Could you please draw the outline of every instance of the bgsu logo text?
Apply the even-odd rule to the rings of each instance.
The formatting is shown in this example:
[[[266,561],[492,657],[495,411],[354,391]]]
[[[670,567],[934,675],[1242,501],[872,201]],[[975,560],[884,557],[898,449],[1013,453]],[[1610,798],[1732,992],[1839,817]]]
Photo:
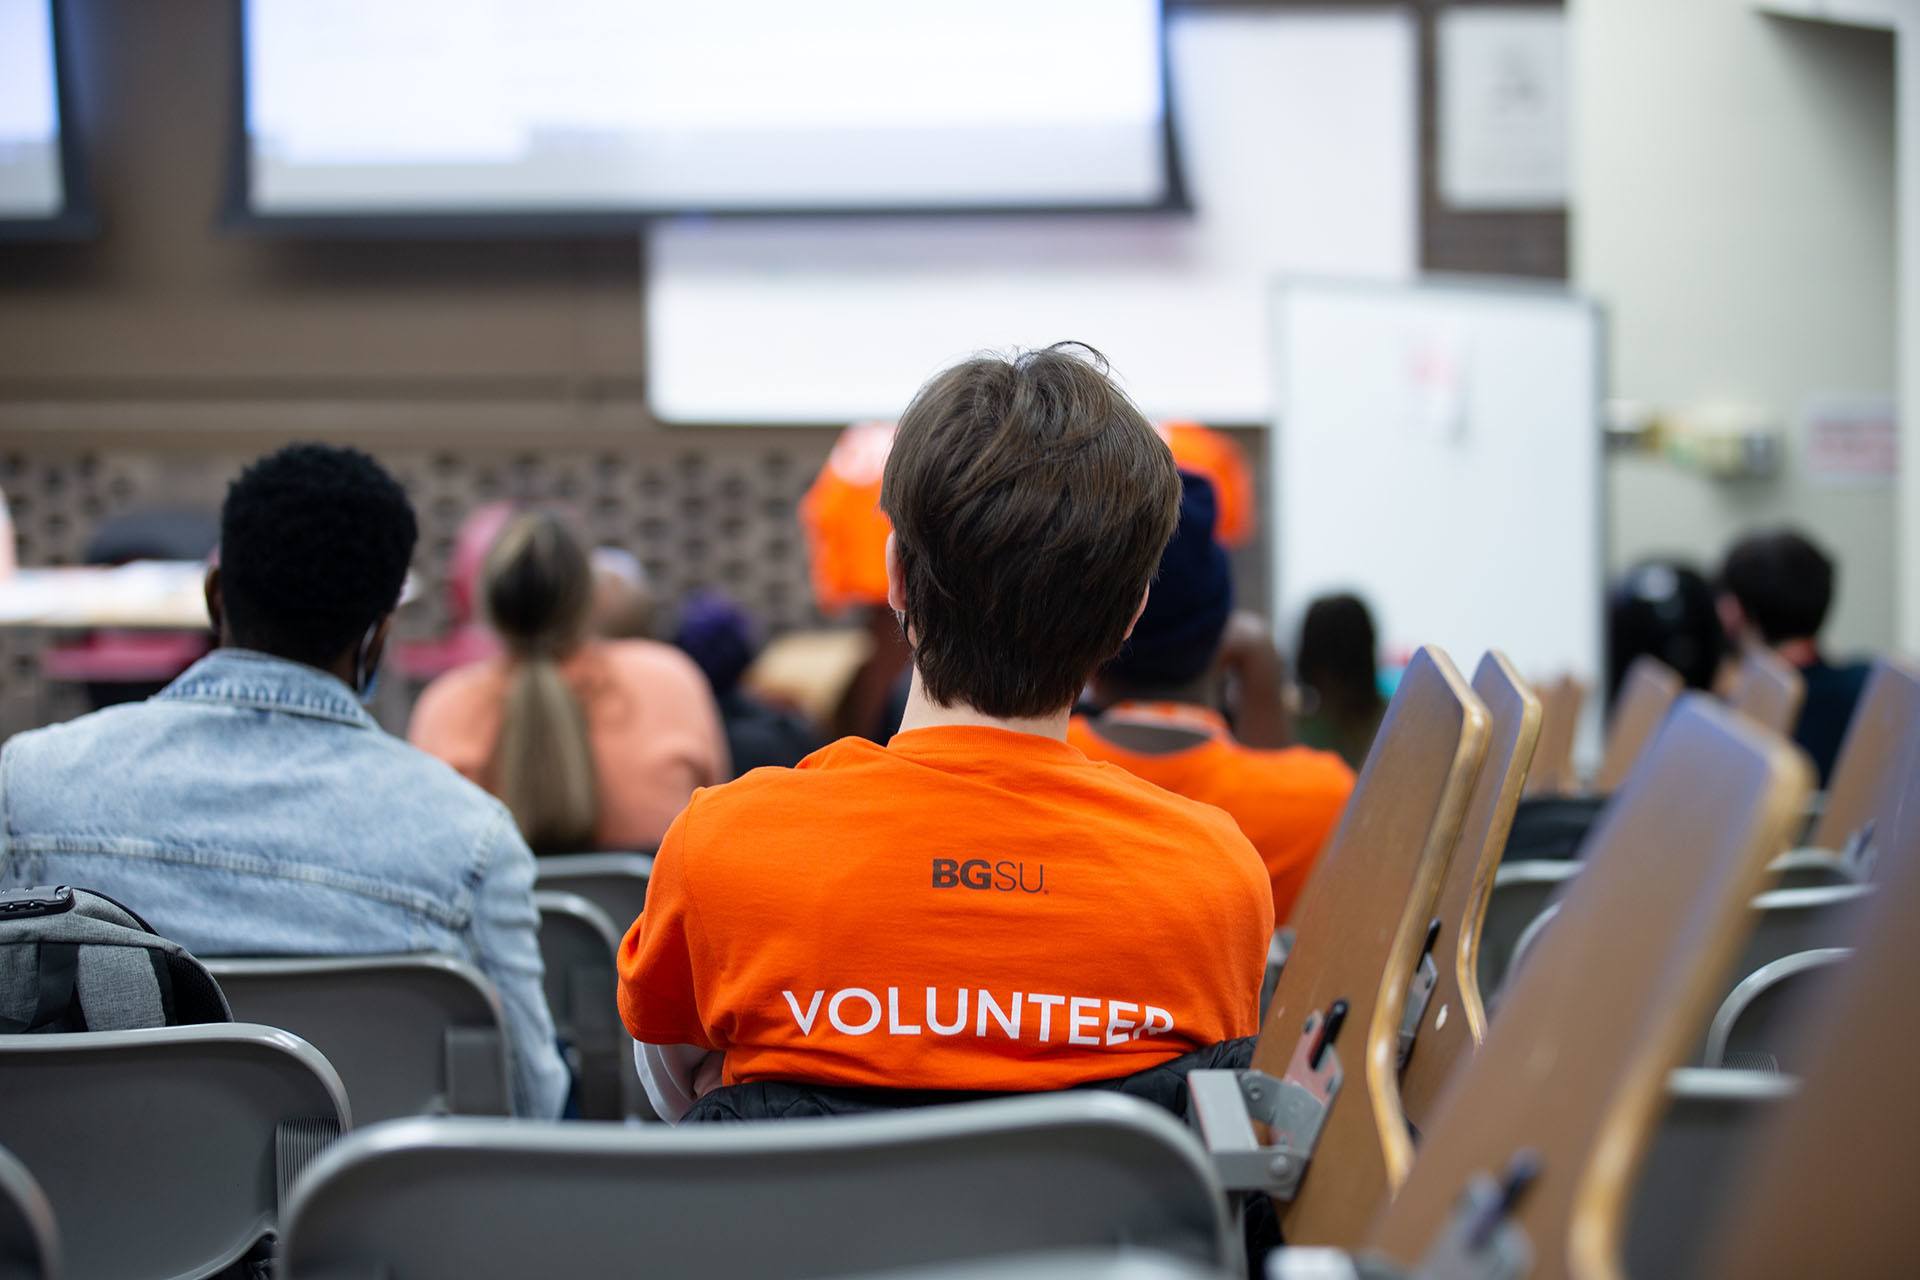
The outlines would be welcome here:
[[[1045,868],[1041,863],[1030,873],[1023,863],[1007,860],[993,863],[980,859],[962,861],[936,857],[932,861],[932,888],[939,889],[960,888],[1036,894],[1045,892]]]

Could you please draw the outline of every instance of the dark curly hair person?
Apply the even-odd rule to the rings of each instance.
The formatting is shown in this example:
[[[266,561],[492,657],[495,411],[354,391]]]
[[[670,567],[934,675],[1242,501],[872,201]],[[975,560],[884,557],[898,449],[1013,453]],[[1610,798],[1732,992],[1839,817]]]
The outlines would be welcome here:
[[[571,1084],[546,1001],[531,853],[506,807],[439,761],[382,729],[366,707],[418,535],[414,513],[402,486],[367,453],[321,444],[295,444],[260,458],[233,479],[222,510],[220,561],[206,572],[206,603],[220,644],[152,697],[16,735],[0,747],[0,889],[78,884],[108,895],[195,956],[373,956],[416,952],[449,956],[474,967],[500,997],[512,1071],[490,1106],[501,1112],[550,1120],[562,1114]],[[19,1006],[0,988],[0,1018],[19,1020]],[[70,1000],[57,991],[46,1009],[67,1008]],[[48,992],[27,996],[30,1017]]]
[[[306,443],[290,445],[251,464],[231,485],[222,511],[220,563],[208,573],[207,609],[222,646],[252,650],[318,667],[365,693],[380,662],[417,538],[417,521],[404,489],[374,458],[356,449]]]

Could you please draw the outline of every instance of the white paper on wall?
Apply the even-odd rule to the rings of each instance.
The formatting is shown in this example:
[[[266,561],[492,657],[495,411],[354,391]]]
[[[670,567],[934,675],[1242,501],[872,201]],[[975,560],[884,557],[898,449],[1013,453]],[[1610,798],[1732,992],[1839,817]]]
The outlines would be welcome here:
[[[1894,400],[1887,396],[1833,396],[1811,398],[1804,409],[1804,464],[1807,475],[1817,482],[1836,485],[1889,483],[1898,472],[1898,443],[1897,412]]]
[[[1474,6],[1443,9],[1438,26],[1439,180],[1441,199],[1459,209],[1545,210],[1566,207],[1569,191],[1568,55],[1565,16],[1560,10]]]

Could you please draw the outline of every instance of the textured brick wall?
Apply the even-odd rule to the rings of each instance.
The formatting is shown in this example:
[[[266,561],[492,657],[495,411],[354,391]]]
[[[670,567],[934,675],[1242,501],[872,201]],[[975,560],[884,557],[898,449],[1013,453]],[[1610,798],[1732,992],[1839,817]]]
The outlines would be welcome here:
[[[796,505],[830,449],[836,432],[822,429],[639,431],[617,445],[522,448],[399,448],[374,450],[406,485],[421,520],[421,537],[414,565],[420,597],[403,611],[398,628],[405,638],[429,638],[447,626],[447,573],[459,524],[475,507],[497,500],[565,505],[579,514],[598,543],[623,547],[639,557],[667,605],[698,587],[719,587],[744,602],[775,631],[820,624],[808,584]],[[151,506],[218,508],[226,483],[259,449],[66,448],[49,439],[0,451],[0,485],[13,509],[21,559],[27,565],[76,565],[99,518]],[[0,628],[0,736],[76,714],[84,708],[80,690],[40,680],[40,653],[60,637],[44,630]],[[1260,609],[1267,595],[1265,546],[1257,542],[1236,557],[1241,601]],[[402,723],[414,691],[393,680],[379,711],[390,726]],[[1243,429],[1236,434],[1264,486],[1264,432]]]

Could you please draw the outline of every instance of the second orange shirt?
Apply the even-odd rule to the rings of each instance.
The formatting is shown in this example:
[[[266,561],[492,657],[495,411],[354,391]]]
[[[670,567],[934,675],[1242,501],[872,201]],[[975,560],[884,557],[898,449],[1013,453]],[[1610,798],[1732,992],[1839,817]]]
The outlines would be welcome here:
[[[1069,729],[1069,740],[1091,758],[1111,762],[1160,787],[1228,812],[1258,851],[1269,873],[1276,920],[1284,925],[1322,849],[1340,819],[1354,784],[1354,772],[1335,754],[1298,747],[1270,751],[1248,748],[1233,741],[1222,718],[1198,708],[1184,707],[1211,735],[1192,747],[1164,754],[1147,754],[1127,749],[1101,736],[1084,718],[1076,717]]]

